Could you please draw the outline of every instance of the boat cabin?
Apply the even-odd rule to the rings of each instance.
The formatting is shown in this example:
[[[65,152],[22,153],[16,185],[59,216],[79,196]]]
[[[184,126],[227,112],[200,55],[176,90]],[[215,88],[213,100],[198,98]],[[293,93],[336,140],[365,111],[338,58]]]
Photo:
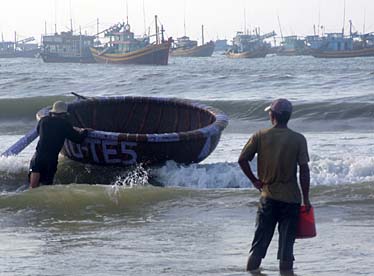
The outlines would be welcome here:
[[[61,32],[61,34],[48,35],[42,36],[42,48],[44,53],[56,54],[62,57],[77,57],[82,56],[89,52],[89,47],[95,46],[94,45],[95,36],[81,35],[75,35],[71,31],[67,32]]]
[[[150,41],[149,36],[139,38],[135,38],[135,36],[133,32],[131,32],[131,28],[129,24],[125,24],[122,29],[119,30],[114,32],[108,32],[104,35],[111,38],[109,43],[111,46],[111,51],[109,52],[118,53],[127,53],[135,51],[144,48],[150,44]]]
[[[181,37],[176,39],[178,40],[173,44],[175,44],[175,48],[179,48],[188,49],[192,48],[197,47],[198,43],[197,41],[192,40],[191,41],[189,37],[185,36]]]
[[[15,52],[15,43],[13,42],[3,41],[1,42],[0,43],[0,53],[4,53]]]
[[[264,43],[260,36],[256,35],[243,34],[243,32],[237,32],[237,35],[234,37],[233,42],[233,52],[239,53],[242,52],[251,51],[256,50],[263,47]]]
[[[287,50],[297,49],[301,49],[305,48],[306,44],[305,39],[302,39],[296,36],[287,36],[283,38],[285,39],[284,40],[282,44],[282,47]]]

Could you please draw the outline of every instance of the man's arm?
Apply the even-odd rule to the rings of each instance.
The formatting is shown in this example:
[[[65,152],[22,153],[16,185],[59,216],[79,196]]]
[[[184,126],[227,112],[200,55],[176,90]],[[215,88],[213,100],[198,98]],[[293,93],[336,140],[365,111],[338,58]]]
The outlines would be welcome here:
[[[244,147],[240,155],[238,162],[241,168],[244,173],[249,179],[253,184],[255,187],[261,191],[261,189],[263,185],[255,175],[254,175],[249,163],[255,156],[258,151],[258,147],[259,133],[257,133],[252,136]]]
[[[309,166],[306,162],[306,164],[300,165],[300,170],[299,177],[300,185],[302,190],[304,206],[305,204],[307,211],[309,211],[311,207],[311,204],[309,199],[310,181],[310,171]]]
[[[77,144],[81,144],[87,136],[88,134],[88,130],[84,129],[78,129],[74,127],[72,127],[69,123],[69,125],[67,128],[66,138]]]
[[[239,160],[238,162],[242,170],[247,177],[248,177],[255,187],[261,191],[263,184],[258,178],[254,175],[248,160],[247,159],[240,156]]]

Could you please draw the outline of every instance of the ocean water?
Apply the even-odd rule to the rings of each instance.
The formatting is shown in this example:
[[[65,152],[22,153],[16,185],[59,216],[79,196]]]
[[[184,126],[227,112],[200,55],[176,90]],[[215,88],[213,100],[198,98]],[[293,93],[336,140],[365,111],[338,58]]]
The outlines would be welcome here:
[[[170,162],[160,167],[148,168],[112,169],[83,165],[61,158],[56,179],[58,185],[25,191],[28,164],[35,147],[35,141],[17,157],[0,158],[0,275],[247,275],[245,265],[253,235],[259,194],[240,171],[236,161],[242,148],[252,133],[271,124],[263,110],[274,98],[285,97],[293,101],[295,110],[289,126],[307,137],[311,160],[311,199],[315,209],[318,237],[308,240],[298,240],[295,246],[295,275],[374,275],[374,129],[374,58],[323,60],[310,57],[271,57],[253,60],[231,60],[219,55],[209,58],[171,58],[169,66],[124,66],[85,64],[45,64],[39,59],[0,60],[0,151],[2,152],[36,124],[35,114],[40,108],[50,105],[56,100],[73,100],[70,91],[87,96],[114,96],[123,95],[188,98],[219,108],[229,115],[230,123],[214,153],[200,164],[183,166]],[[279,275],[276,257],[278,237],[276,233],[259,275]]]

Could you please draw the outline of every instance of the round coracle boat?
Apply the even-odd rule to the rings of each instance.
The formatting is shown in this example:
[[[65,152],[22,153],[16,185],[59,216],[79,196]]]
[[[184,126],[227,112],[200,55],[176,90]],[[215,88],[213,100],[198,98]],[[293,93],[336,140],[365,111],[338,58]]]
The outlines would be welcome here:
[[[100,97],[75,101],[68,104],[68,109],[72,124],[77,127],[94,129],[80,146],[67,139],[61,153],[66,157],[79,162],[101,165],[127,166],[142,163],[149,165],[161,164],[169,160],[184,164],[197,163],[205,159],[216,148],[222,132],[228,124],[228,118],[225,114],[218,110],[200,103],[192,102],[188,100],[145,97]],[[38,119],[48,114],[50,108],[45,108],[37,113]]]

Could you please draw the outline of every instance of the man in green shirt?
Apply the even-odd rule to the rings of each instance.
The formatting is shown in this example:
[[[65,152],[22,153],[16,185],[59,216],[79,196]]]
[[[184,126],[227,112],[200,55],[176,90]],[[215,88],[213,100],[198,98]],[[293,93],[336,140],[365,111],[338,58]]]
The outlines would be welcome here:
[[[251,137],[245,146],[239,158],[239,164],[244,173],[261,193],[260,203],[258,208],[255,234],[247,265],[247,271],[256,270],[265,256],[277,223],[279,234],[278,257],[280,261],[280,271],[293,270],[293,248],[295,240],[300,207],[302,201],[308,210],[312,207],[309,198],[310,175],[308,163],[309,158],[306,140],[304,136],[289,129],[287,125],[292,113],[292,105],[287,99],[277,99],[264,111],[268,111],[273,128],[260,130]],[[257,153],[257,167],[258,179],[252,172],[249,162],[253,160]],[[299,188],[297,178],[297,169],[299,165],[299,178],[302,194]]]

